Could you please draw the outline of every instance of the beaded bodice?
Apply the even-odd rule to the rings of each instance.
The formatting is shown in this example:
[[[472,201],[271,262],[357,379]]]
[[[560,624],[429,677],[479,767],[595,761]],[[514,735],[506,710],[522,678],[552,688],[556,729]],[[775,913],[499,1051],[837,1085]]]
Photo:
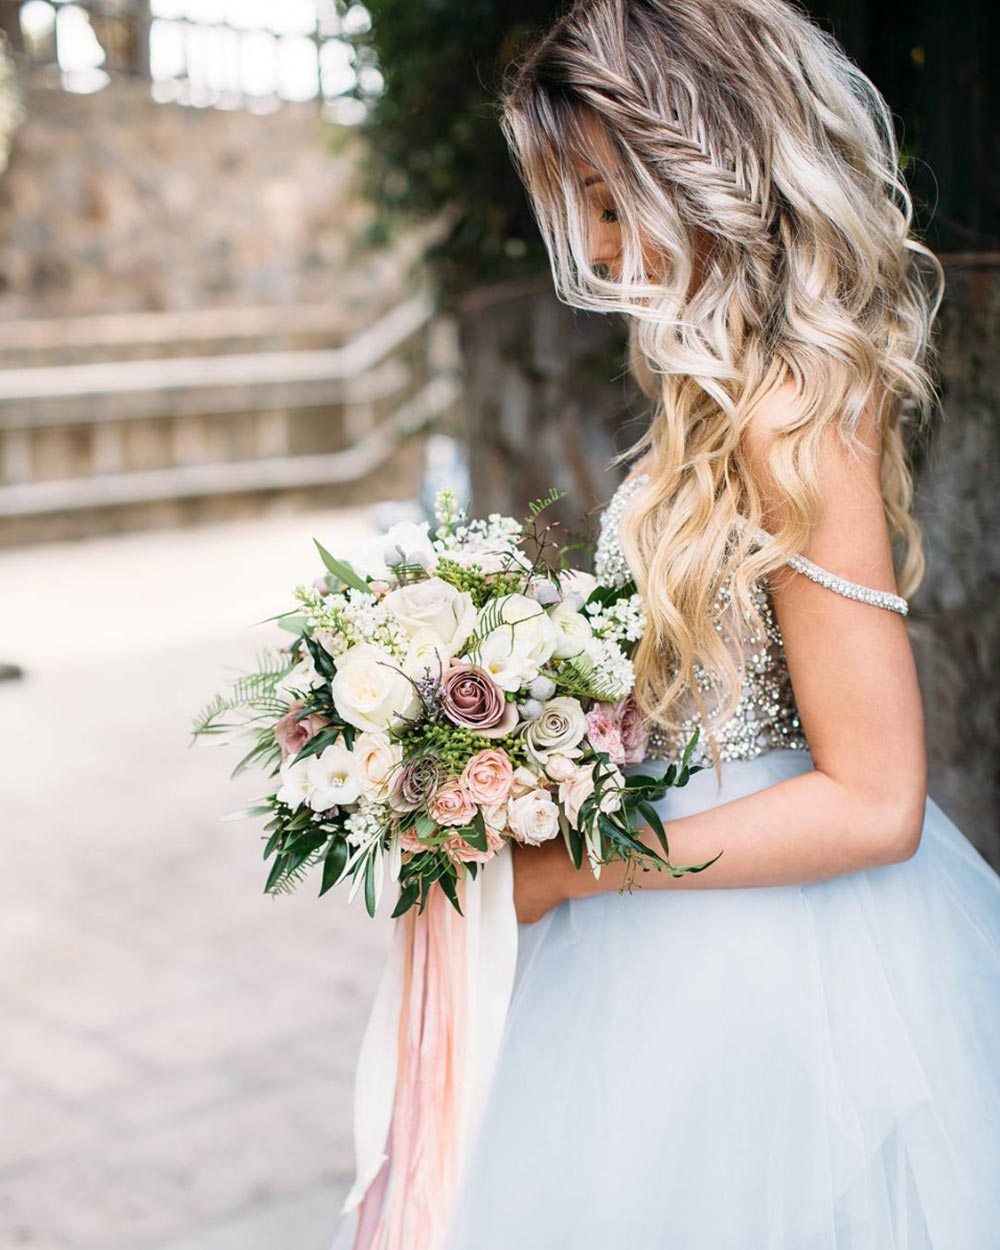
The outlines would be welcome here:
[[[722,760],[750,759],[776,748],[809,749],[802,729],[784,653],[783,642],[770,593],[764,580],[755,589],[764,631],[744,634],[745,675],[739,702],[733,716],[710,730]],[[620,483],[601,515],[600,530],[595,552],[595,574],[602,583],[621,585],[632,576],[619,543],[618,524],[627,504],[649,475],[642,473]],[[692,761],[707,766],[713,762],[706,729],[691,700],[691,711],[675,734],[655,725],[650,730],[648,754],[654,758],[677,758],[697,727],[702,732]],[[802,574],[842,595],[906,614],[907,604],[899,596],[857,585],[820,568],[802,556],[793,556],[788,563]],[[713,684],[708,673],[696,664],[694,673],[707,705],[711,707]],[[717,599],[716,608],[721,612],[725,606]],[[758,537],[769,537],[762,530]]]

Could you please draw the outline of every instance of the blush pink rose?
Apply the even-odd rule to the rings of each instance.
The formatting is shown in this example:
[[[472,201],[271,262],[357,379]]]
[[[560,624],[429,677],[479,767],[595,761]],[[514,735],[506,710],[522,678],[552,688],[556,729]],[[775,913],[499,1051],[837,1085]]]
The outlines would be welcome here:
[[[471,824],[477,808],[476,802],[458,777],[450,777],[441,783],[434,791],[427,806],[427,814],[439,825],[459,826]]]
[[[281,748],[282,760],[298,753],[319,730],[330,723],[326,717],[319,713],[314,713],[301,719],[297,718],[305,705],[301,701],[292,705],[289,711],[278,720],[274,727],[275,738]]]
[[[490,860],[503,845],[503,837],[487,823],[486,827],[487,841],[487,851],[482,851],[474,847],[463,838],[457,835],[444,843],[443,848],[452,860],[463,862],[473,862],[482,864]]]
[[[617,714],[624,752],[622,766],[629,766],[642,763],[646,757],[648,747],[649,721],[640,711],[633,695],[630,694],[616,704]]]
[[[615,704],[598,702],[586,713],[587,737],[596,752],[606,751],[611,762],[617,764],[623,763],[625,753],[619,723],[615,714]]]
[[[467,761],[461,776],[462,783],[477,804],[489,805],[493,806],[504,801],[509,794],[513,778],[513,768],[509,758],[502,750],[486,749],[475,754]]]
[[[410,827],[399,832],[399,843],[402,850],[410,852],[420,852],[428,849],[420,839],[414,827]]]

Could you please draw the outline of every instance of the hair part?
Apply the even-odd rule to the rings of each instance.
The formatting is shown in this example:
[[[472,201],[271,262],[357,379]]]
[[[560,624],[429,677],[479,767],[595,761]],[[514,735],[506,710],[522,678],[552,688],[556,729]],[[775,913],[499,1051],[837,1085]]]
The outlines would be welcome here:
[[[910,596],[924,574],[921,534],[911,512],[912,488],[905,434],[928,419],[938,398],[931,372],[932,326],[943,296],[944,274],[935,255],[912,235],[913,203],[900,167],[891,111],[881,94],[831,37],[788,0],[577,0],[507,69],[499,121],[546,245],[558,298],[572,306],[629,317],[629,366],[654,408],[648,430],[610,463],[643,458],[650,477],[620,521],[621,546],[646,605],[648,628],[635,653],[637,703],[648,717],[678,730],[690,692],[710,725],[732,716],[742,691],[745,639],[762,631],[757,583],[803,547],[822,509],[816,459],[823,431],[833,426],[854,455],[862,454],[861,431],[872,422],[881,446],[881,487],[887,522],[901,552],[899,591]],[[796,385],[795,418],[774,432],[767,468],[783,499],[782,520],[767,554],[752,547],[751,531],[765,523],[764,505],[750,470],[745,434],[758,405],[787,376]],[[613,189],[621,234],[620,272],[613,280],[598,273],[589,256],[588,205],[576,160],[597,168]],[[705,707],[701,677],[708,673],[717,697]]]

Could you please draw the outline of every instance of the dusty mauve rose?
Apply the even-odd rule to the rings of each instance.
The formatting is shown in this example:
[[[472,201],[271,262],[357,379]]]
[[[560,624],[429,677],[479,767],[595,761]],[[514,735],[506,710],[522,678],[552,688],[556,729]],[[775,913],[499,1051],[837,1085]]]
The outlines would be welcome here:
[[[620,726],[615,715],[615,705],[607,702],[598,702],[586,713],[587,737],[596,752],[606,751],[611,762],[619,765],[623,764],[625,755]]]
[[[427,814],[440,825],[461,826],[470,824],[476,812],[476,804],[469,792],[457,777],[449,777],[436,788],[427,805]]]
[[[511,732],[518,722],[517,708],[513,701],[508,702],[501,689],[486,670],[478,666],[464,663],[450,666],[441,677],[441,703],[445,714],[452,723],[489,737],[499,737]]]
[[[509,757],[502,751],[487,749],[474,754],[467,762],[461,776],[462,783],[478,804],[495,805],[506,799],[509,793],[513,778],[513,769]]]
[[[434,756],[426,755],[406,762],[395,771],[394,783],[388,799],[390,806],[397,811],[404,812],[413,811],[422,806],[437,785],[442,769],[440,761]]]
[[[443,848],[452,860],[463,862],[487,863],[503,845],[503,839],[497,831],[487,824],[486,828],[487,840],[487,851],[482,851],[474,847],[463,838],[457,835],[444,843]]]
[[[646,757],[648,745],[649,722],[639,709],[633,695],[629,694],[616,705],[624,752],[623,767],[642,763]]]
[[[319,730],[330,723],[326,717],[319,713],[313,713],[301,719],[297,719],[305,704],[299,701],[292,704],[288,712],[275,723],[274,730],[275,739],[280,746],[283,760],[298,753]]]

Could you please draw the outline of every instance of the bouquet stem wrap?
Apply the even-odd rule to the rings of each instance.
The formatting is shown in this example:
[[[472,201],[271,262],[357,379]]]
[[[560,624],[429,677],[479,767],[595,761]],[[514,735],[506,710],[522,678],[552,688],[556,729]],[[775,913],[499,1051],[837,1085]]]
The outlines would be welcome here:
[[[510,1002],[517,952],[517,922],[513,899],[513,867],[509,845],[492,857],[489,871],[459,878],[463,916],[457,913],[438,885],[431,888],[423,913],[412,907],[396,920],[392,944],[365,1031],[356,1070],[354,1115],[356,1178],[342,1211],[359,1210],[354,1250],[440,1250],[463,1167],[488,1096]]]

